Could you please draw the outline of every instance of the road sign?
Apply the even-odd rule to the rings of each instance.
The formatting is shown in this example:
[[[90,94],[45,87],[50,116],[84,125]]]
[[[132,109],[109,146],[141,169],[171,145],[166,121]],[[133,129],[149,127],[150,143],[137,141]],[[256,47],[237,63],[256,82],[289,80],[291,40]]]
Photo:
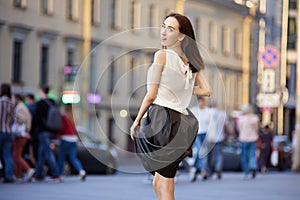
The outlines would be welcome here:
[[[265,69],[263,72],[262,82],[261,87],[261,92],[266,92],[271,93],[275,91],[275,70],[273,69]]]
[[[259,93],[257,96],[257,106],[260,107],[278,107],[280,103],[280,95],[277,93],[270,93],[272,94],[264,93]]]
[[[279,58],[280,58],[278,49],[274,46],[269,45],[267,46],[266,46],[264,51],[259,53],[258,58],[259,61],[264,63],[265,68],[273,68],[277,66],[279,62]]]

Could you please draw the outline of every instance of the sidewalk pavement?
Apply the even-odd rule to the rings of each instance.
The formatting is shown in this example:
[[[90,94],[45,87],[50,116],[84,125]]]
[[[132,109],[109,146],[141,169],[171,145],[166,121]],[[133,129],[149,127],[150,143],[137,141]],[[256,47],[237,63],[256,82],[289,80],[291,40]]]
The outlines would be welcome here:
[[[60,200],[81,200],[85,199],[92,200],[155,200],[156,198],[150,182],[144,183],[148,173],[129,173],[119,172],[114,175],[88,175],[85,182],[81,182],[79,176],[73,176],[65,177],[62,183],[44,182],[16,184],[4,184],[0,183],[0,200],[18,200],[22,199],[39,200],[51,200],[55,199]],[[300,196],[300,192],[299,188],[300,182],[300,173],[284,172],[272,172],[265,174],[258,174],[255,180],[243,180],[243,174],[239,173],[225,172],[221,180],[218,180],[214,177],[205,181],[198,179],[193,183],[188,182],[188,173],[181,171],[176,181],[175,192],[176,200],[214,200],[218,199],[223,200],[264,200],[268,199],[275,200],[298,200]]]

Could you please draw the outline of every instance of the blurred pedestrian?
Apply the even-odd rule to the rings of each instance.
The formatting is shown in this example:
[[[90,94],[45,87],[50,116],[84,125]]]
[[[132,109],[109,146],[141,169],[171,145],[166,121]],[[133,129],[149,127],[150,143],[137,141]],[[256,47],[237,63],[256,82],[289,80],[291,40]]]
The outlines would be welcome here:
[[[32,116],[34,115],[36,108],[36,102],[34,94],[30,93],[28,93],[27,95],[26,93],[25,100],[26,104]]]
[[[265,125],[259,132],[259,137],[258,141],[260,141],[258,146],[259,154],[258,162],[259,168],[263,173],[267,172],[267,165],[268,167],[270,163],[270,159],[273,148],[273,133],[270,129],[269,125]]]
[[[74,168],[78,171],[82,181],[85,181],[86,176],[86,172],[83,168],[81,163],[80,162],[77,157],[77,143],[78,139],[77,134],[76,127],[74,122],[72,106],[71,104],[66,104],[65,107],[65,112],[62,116],[62,120],[63,124],[61,131],[58,134],[60,138],[60,143],[58,153],[58,160],[59,174],[62,175],[65,162],[67,157],[68,157],[70,161]]]
[[[197,135],[198,124],[197,120],[187,108],[189,105],[193,93],[197,95],[210,95],[209,89],[200,70],[204,69],[204,65],[195,41],[195,34],[191,22],[186,16],[176,13],[170,13],[164,20],[161,27],[161,43],[164,49],[159,50],[155,53],[153,63],[149,69],[148,74],[148,88],[137,116],[130,130],[131,137],[135,142],[136,147],[145,168],[154,175],[153,186],[158,199],[171,200],[175,200],[175,176],[180,162],[190,153],[192,145]],[[147,138],[142,136],[143,133],[138,131],[150,126],[156,129],[147,133],[153,134],[153,140],[150,144],[144,141],[150,142]],[[158,147],[163,153],[159,155],[148,151],[142,147],[145,143],[146,148]],[[141,120],[146,112],[150,123],[146,124],[147,120]],[[194,87],[195,79],[198,86]],[[156,130],[161,125],[163,129]],[[173,144],[175,139],[178,144]]]
[[[23,100],[23,96],[19,94],[15,94],[16,107],[15,110],[15,118],[13,126],[13,158],[15,166],[15,174],[17,182],[21,182],[26,181],[24,182],[30,181],[35,171],[36,170],[32,169],[23,157],[23,152],[25,145],[26,147],[27,142],[30,137],[29,132],[31,128],[31,115],[28,108],[24,105]],[[23,172],[26,172],[25,176],[23,177]]]
[[[299,130],[297,130],[298,129],[300,128],[298,125],[296,125],[296,130],[294,130],[293,129],[292,136],[292,164],[291,169],[294,171],[299,171],[300,167],[300,139]]]
[[[3,160],[5,165],[4,172],[4,178],[3,182],[6,183],[10,183],[14,182],[14,165],[12,155],[12,125],[14,117],[14,107],[13,103],[11,99],[11,89],[10,85],[6,83],[2,83],[1,85],[0,98],[0,147],[1,153],[0,151],[1,160]]]
[[[221,179],[222,175],[223,159],[223,145],[225,138],[225,126],[226,128],[228,122],[227,121],[226,113],[223,111],[217,108],[217,104],[216,104],[215,100],[210,100],[209,107],[210,107],[209,111],[210,121],[206,139],[207,141],[206,145],[206,149],[208,149],[207,163],[208,167],[207,171],[210,178],[215,172],[217,175],[217,179]]]
[[[240,110],[244,113],[237,120],[237,127],[239,134],[239,140],[241,147],[241,161],[244,174],[244,179],[248,179],[249,172],[251,172],[253,178],[257,177],[256,176],[257,165],[256,156],[256,143],[258,138],[259,120],[258,116],[257,115],[253,113],[252,107],[249,105],[243,105]]]
[[[55,101],[47,97],[50,89],[46,84],[45,86],[41,87],[40,92],[41,100],[37,101],[36,111],[33,117],[33,128],[36,132],[39,143],[38,152],[38,156],[35,168],[36,172],[34,176],[34,181],[39,181],[43,179],[45,175],[43,169],[45,163],[45,159],[51,171],[52,179],[55,182],[61,182],[61,176],[60,178],[56,159],[53,151],[51,148],[51,139],[54,139],[55,133],[46,126],[45,122],[46,122],[50,105],[48,104],[55,104]]]
[[[31,165],[35,165],[36,161],[38,157],[38,143],[39,145],[38,136],[38,132],[35,127],[34,129],[33,123],[33,119],[32,122],[30,133],[31,137],[28,141],[26,146],[24,150],[24,153],[27,158],[27,160],[29,160]],[[34,94],[33,93],[29,93],[25,95],[25,100],[27,107],[29,110],[31,114],[32,120],[36,109],[37,105]]]
[[[199,127],[197,137],[193,145],[193,153],[194,161],[190,169],[189,176],[189,180],[192,182],[196,181],[198,172],[202,172],[201,173],[203,180],[207,180],[207,154],[203,145],[207,132],[209,126],[210,118],[210,114],[209,109],[206,105],[206,103],[204,97],[200,96],[198,98],[198,106],[191,108],[191,110],[197,119],[199,124]]]

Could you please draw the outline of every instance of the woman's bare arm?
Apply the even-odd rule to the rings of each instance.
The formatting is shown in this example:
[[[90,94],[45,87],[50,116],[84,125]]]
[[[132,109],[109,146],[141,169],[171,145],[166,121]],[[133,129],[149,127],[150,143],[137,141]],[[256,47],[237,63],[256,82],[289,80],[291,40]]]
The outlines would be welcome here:
[[[159,50],[161,51],[156,52],[154,57],[154,61],[149,70],[153,70],[151,76],[149,81],[148,79],[148,86],[149,84],[148,90],[143,100],[137,116],[133,124],[130,129],[131,138],[133,139],[134,134],[134,130],[139,126],[140,122],[147,110],[150,106],[155,100],[157,96],[158,90],[159,85],[162,71],[166,61],[166,52],[163,50]]]
[[[204,77],[203,73],[201,71],[196,73],[196,80],[197,86],[194,87],[193,92],[195,95],[202,96],[209,96],[207,97],[211,96],[211,90],[207,82]]]

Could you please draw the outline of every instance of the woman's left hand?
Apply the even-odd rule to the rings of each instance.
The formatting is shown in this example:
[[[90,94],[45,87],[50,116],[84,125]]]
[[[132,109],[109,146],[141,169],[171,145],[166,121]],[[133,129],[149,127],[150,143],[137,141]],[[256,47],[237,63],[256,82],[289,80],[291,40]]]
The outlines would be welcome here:
[[[139,128],[139,123],[135,121],[134,122],[131,127],[130,130],[130,135],[132,140],[134,140],[134,131]]]

